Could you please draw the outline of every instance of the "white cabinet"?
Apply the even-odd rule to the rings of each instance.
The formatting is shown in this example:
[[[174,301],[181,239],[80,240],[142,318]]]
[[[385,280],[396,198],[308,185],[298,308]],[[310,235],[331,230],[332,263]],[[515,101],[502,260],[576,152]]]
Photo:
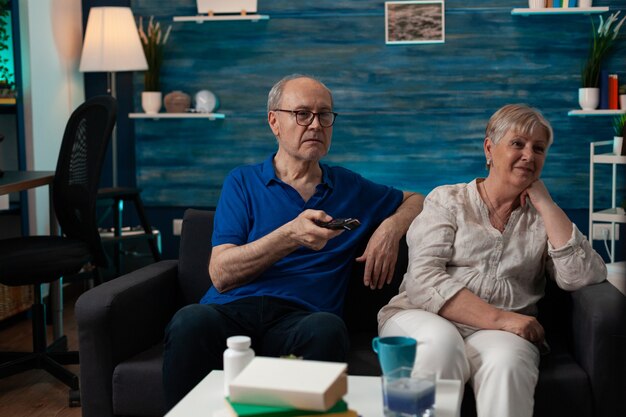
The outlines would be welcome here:
[[[590,166],[589,179],[590,183],[589,202],[589,228],[590,242],[593,237],[593,229],[594,223],[602,223],[609,224],[613,232],[609,236],[611,251],[610,261],[615,263],[615,236],[621,224],[626,223],[626,214],[624,210],[616,200],[617,178],[618,165],[626,165],[626,156],[615,155],[612,151],[613,141],[608,141],[592,142],[590,145]],[[594,209],[594,179],[595,167],[600,164],[607,164],[611,166],[611,207]]]

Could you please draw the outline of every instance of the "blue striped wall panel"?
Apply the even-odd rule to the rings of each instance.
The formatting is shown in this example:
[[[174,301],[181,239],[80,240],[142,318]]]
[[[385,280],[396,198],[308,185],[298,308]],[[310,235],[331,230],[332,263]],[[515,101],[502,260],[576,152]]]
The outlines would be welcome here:
[[[566,111],[576,108],[582,61],[587,52],[591,29],[590,16],[510,16],[512,7],[525,7],[526,2],[497,0],[445,1],[446,43],[429,45],[384,45],[384,2],[376,1],[321,0],[314,3],[277,0],[259,0],[259,13],[270,14],[270,21],[246,22],[174,23],[162,72],[162,91],[182,90],[191,94],[206,87],[218,95],[226,120],[214,122],[202,120],[135,120],[138,183],[148,206],[215,206],[224,177],[234,166],[261,161],[277,146],[266,121],[266,96],[273,83],[286,74],[297,72],[317,75],[333,90],[338,116],[328,163],[346,166],[375,181],[425,193],[440,184],[464,182],[485,174],[482,144],[487,119],[501,105],[520,101],[540,108],[555,127],[555,140],[542,176],[556,200],[563,208],[588,208],[589,176],[589,142],[612,138],[611,118],[569,118]],[[167,25],[176,16],[196,14],[195,0],[182,0],[165,3],[155,0],[132,0],[135,15],[153,16]],[[600,169],[596,204],[608,205],[610,188],[607,171]],[[616,55],[607,66],[614,72],[621,72],[626,60],[623,55]],[[140,111],[141,74],[136,74],[135,108]],[[595,1],[595,5],[610,5],[612,9],[626,7],[626,1]]]

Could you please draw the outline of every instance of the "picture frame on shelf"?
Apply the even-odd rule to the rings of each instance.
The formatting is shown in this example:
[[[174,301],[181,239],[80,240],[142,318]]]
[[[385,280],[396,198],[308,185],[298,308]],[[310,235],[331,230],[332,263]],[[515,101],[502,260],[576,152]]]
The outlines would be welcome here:
[[[443,0],[417,0],[413,1],[385,1],[385,38],[386,44],[422,44],[445,43],[445,6]]]

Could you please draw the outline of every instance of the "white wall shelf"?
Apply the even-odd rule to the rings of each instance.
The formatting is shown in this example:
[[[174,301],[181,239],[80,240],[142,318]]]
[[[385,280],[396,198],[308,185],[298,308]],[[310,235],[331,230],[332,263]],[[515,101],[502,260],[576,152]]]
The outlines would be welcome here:
[[[581,117],[594,116],[614,116],[626,113],[626,110],[622,109],[616,110],[611,110],[605,109],[603,110],[571,110],[568,112],[568,116],[577,116]]]
[[[626,165],[626,156],[616,155],[612,153],[597,153],[597,148],[608,148],[613,146],[613,140],[608,141],[592,142],[590,145],[590,158],[589,185],[590,189],[589,196],[589,237],[590,243],[593,239],[593,227],[595,222],[610,222],[613,232],[608,240],[611,242],[610,261],[615,263],[615,231],[619,226],[620,223],[626,223],[626,215],[625,211],[622,207],[618,207],[616,199],[617,181],[617,165]],[[612,169],[611,186],[611,207],[600,210],[594,210],[594,194],[595,188],[594,184],[595,164],[610,164]]]
[[[129,113],[128,117],[132,119],[155,119],[153,120],[162,119],[206,119],[210,120],[225,119],[225,115],[221,113],[158,113],[154,114],[140,113]]]
[[[195,22],[200,24],[206,21],[225,21],[246,20],[255,22],[261,20],[269,20],[269,15],[249,14],[251,15],[215,15],[211,16],[207,15],[185,16],[174,16],[173,19],[174,22]]]
[[[528,16],[533,15],[563,15],[570,14],[568,15],[585,14],[596,14],[606,12],[609,10],[609,7],[591,7],[587,8],[575,7],[570,8],[541,8],[537,9],[523,8],[516,8],[511,11],[512,15]]]

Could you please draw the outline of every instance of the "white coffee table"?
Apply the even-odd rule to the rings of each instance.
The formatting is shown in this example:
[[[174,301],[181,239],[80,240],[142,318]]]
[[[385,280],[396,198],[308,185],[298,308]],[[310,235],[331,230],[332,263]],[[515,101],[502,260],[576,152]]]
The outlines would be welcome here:
[[[221,417],[227,415],[223,411],[225,406],[223,392],[223,371],[213,371],[208,375],[173,408],[165,417]],[[381,381],[381,377],[357,376],[348,376],[348,393],[344,398],[349,408],[355,410],[361,417],[383,417],[383,411]],[[437,417],[459,417],[460,413],[461,393],[461,382],[457,380],[438,380],[437,385],[435,404]]]

